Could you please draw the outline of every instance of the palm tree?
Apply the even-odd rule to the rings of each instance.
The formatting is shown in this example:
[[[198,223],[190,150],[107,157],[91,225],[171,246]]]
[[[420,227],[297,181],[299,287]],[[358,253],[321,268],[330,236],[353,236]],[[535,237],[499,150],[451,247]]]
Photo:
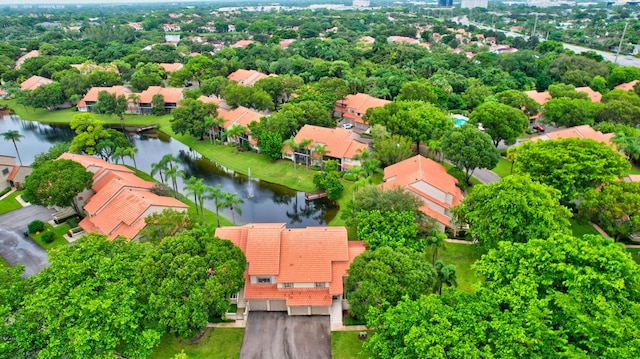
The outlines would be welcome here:
[[[320,162],[321,171],[324,172],[324,159],[323,161],[324,156],[328,154],[330,151],[326,149],[326,145],[318,143],[313,146],[312,151],[312,152],[314,159],[318,159]]]
[[[133,101],[134,105],[138,108],[138,114],[139,112],[139,105],[140,95],[133,93],[128,96],[128,99]]]
[[[440,160],[440,156],[442,152],[442,143],[441,139],[432,139],[428,141],[427,147],[428,147],[430,152],[434,159],[439,160]]]
[[[182,163],[181,162],[180,158],[178,158],[169,153],[170,154],[165,154],[162,158],[160,162],[164,163],[169,165],[169,168],[172,168],[174,162],[178,163]]]
[[[4,140],[11,141],[13,142],[19,161],[20,165],[22,165],[22,163],[20,155],[17,147],[17,143],[15,142],[19,142],[21,138],[25,137],[16,130],[10,130],[1,134],[3,136]]]
[[[432,265],[435,265],[438,256],[438,252],[440,249],[444,250],[446,249],[444,240],[448,237],[446,234],[436,231],[438,230],[433,229],[430,235],[425,238],[427,246],[431,247],[433,248],[432,259]]]
[[[196,214],[200,213],[198,207],[204,217],[204,212],[202,207],[203,201],[203,195],[206,189],[203,179],[194,177],[193,176],[188,179],[186,184],[184,188],[189,196],[191,193],[194,197],[194,202],[196,206]]]
[[[629,159],[633,162],[637,162],[640,158],[640,139],[632,136],[627,136],[622,132],[617,132],[613,138],[612,137],[612,142],[617,146],[619,150],[622,150]]]
[[[294,170],[296,174],[296,177],[298,177],[297,166],[296,155],[296,151],[299,146],[299,144],[295,142],[295,139],[292,135],[288,140],[284,141],[283,144],[284,146],[289,148],[292,152],[292,157],[294,165]]]
[[[210,144],[213,145],[213,136],[212,134],[214,121],[214,117],[210,115],[205,117],[204,118],[205,127],[208,129],[208,132],[210,140]]]
[[[136,147],[128,147],[124,149],[124,155],[130,157],[132,160],[134,164],[134,168],[137,169],[137,165],[135,157],[135,155],[138,151],[138,148]]]
[[[233,138],[235,143],[236,143],[236,154],[238,153],[240,144],[241,143],[240,139],[242,135],[246,133],[247,129],[246,127],[238,124],[234,124],[227,129],[227,136]]]
[[[220,183],[214,187],[212,186],[206,186],[206,199],[213,199],[216,211],[217,223],[217,227],[221,227],[220,221],[219,208],[223,207],[225,204],[223,200],[224,198],[224,191],[223,193]]]
[[[172,181],[172,187],[174,191],[174,195],[177,199],[178,188],[177,185],[177,178],[180,174],[184,172],[184,170],[179,170],[178,167],[170,167],[166,169],[165,170],[165,175],[167,179],[171,179]]]
[[[458,286],[455,266],[451,264],[446,265],[441,261],[439,260],[434,263],[434,268],[436,272],[436,282],[434,286],[434,293],[439,293],[437,294],[442,295],[442,289],[443,285],[456,287]]]
[[[239,197],[236,193],[224,193],[223,196],[223,200],[224,206],[229,208],[231,212],[232,216],[232,222],[235,226],[235,220],[234,211],[238,213],[240,215],[242,215],[242,211],[239,205],[239,204],[244,203],[243,199]]]
[[[153,162],[151,165],[151,176],[153,176],[157,173],[161,174],[160,175],[161,182],[164,186],[165,183],[163,175],[164,171],[168,170],[167,164],[162,162],[162,160],[154,164]]]
[[[302,139],[298,145],[300,149],[304,149],[305,153],[306,173],[308,175],[309,167],[310,147],[314,140],[310,139]]]
[[[114,151],[112,155],[112,156],[115,160],[114,163],[117,164],[118,164],[120,158],[124,166],[125,147],[117,147]]]

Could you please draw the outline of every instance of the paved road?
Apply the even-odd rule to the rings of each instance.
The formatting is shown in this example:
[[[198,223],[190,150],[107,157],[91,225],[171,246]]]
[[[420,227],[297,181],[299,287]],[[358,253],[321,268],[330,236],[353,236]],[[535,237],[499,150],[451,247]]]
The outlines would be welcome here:
[[[331,359],[330,316],[288,316],[286,312],[249,312],[240,355],[240,359]]]
[[[34,275],[49,264],[46,251],[29,238],[25,238],[22,233],[26,231],[28,223],[36,219],[39,219],[45,222],[51,220],[52,215],[55,211],[43,207],[31,205],[26,207],[9,212],[0,216],[0,255],[11,265],[20,264],[26,266],[22,277],[29,277]]]

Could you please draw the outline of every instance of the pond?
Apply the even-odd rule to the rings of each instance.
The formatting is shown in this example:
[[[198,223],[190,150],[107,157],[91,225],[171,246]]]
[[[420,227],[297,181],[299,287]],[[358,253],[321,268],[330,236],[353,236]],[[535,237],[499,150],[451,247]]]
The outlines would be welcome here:
[[[152,164],[159,162],[164,155],[170,153],[183,161],[178,166],[186,172],[187,176],[194,176],[203,179],[205,184],[213,186],[220,184],[223,191],[237,194],[245,202],[240,205],[241,214],[235,213],[236,225],[254,222],[268,222],[287,223],[287,227],[296,228],[309,226],[326,225],[336,215],[338,208],[336,204],[327,200],[305,201],[304,192],[292,190],[286,187],[266,182],[231,171],[203,157],[178,141],[163,133],[158,132],[145,136],[128,134],[128,137],[137,148],[136,161],[140,170],[150,173]],[[51,125],[22,120],[16,116],[4,116],[0,121],[0,133],[17,129],[24,137],[17,144],[23,163],[30,164],[36,155],[46,151],[55,143],[72,140],[74,134],[67,125]],[[15,150],[11,142],[0,140],[0,154],[15,156]],[[205,207],[215,212],[214,200],[205,200]],[[232,216],[228,209],[220,209],[220,213],[231,220]],[[181,177],[178,181],[179,189],[184,193]],[[133,167],[133,162],[126,157],[125,163]]]

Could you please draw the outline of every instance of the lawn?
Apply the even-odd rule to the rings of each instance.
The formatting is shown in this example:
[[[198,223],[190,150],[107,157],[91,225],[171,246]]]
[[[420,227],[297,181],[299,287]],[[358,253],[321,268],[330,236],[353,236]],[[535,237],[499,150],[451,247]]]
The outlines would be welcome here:
[[[445,243],[445,250],[439,250],[438,259],[443,261],[446,264],[451,264],[455,265],[459,289],[469,292],[473,292],[473,284],[482,279],[477,276],[471,268],[472,264],[482,256],[485,252],[480,249],[477,245],[471,245],[455,243]]]
[[[600,235],[600,234],[591,224],[587,223],[580,223],[574,219],[570,220],[571,225],[571,229],[574,236],[580,238],[584,235],[587,234],[591,234]]]
[[[54,248],[61,246],[68,246],[69,242],[64,238],[64,234],[68,232],[70,228],[68,224],[62,224],[52,228],[51,224],[45,223],[45,230],[53,230],[56,235],[54,241],[50,243],[45,243],[41,238],[43,232],[39,233],[40,234],[31,233],[30,236],[34,241],[44,249],[48,251]]]
[[[0,214],[3,214],[17,209],[22,208],[22,206],[15,198],[21,194],[22,194],[22,191],[15,191],[2,200],[0,202]]]
[[[505,158],[504,157],[500,157],[499,161],[496,167],[491,170],[501,177],[505,177],[511,174],[512,164],[512,163]]]
[[[244,333],[244,329],[236,328],[210,328],[201,339],[192,344],[189,339],[180,339],[170,335],[166,335],[162,338],[160,343],[148,358],[153,359],[166,359],[171,358],[182,351],[187,355],[189,359],[238,359]]]
[[[637,264],[640,264],[640,258],[639,254],[640,252],[640,248],[626,248],[626,249],[632,256],[634,260]]]
[[[356,359],[361,358],[363,359],[371,357],[372,353],[368,351],[362,352],[362,346],[365,341],[358,339],[358,331],[338,331],[331,333],[331,350],[333,359]],[[367,331],[369,337],[374,332],[372,331]]]
[[[630,171],[629,170],[628,174],[640,174],[640,167],[633,165],[632,164]]]
[[[3,257],[0,256],[0,266],[9,267],[10,267],[9,263],[7,262],[6,261]]]

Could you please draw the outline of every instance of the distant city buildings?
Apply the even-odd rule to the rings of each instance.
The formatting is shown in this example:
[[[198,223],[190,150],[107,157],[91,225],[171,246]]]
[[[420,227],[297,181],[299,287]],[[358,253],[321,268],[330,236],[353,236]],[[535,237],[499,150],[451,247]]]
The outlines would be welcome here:
[[[370,1],[368,0],[353,0],[352,6],[355,7],[369,7],[370,5]]]
[[[487,8],[488,4],[488,0],[461,0],[461,8],[470,8],[468,9],[475,8]]]

